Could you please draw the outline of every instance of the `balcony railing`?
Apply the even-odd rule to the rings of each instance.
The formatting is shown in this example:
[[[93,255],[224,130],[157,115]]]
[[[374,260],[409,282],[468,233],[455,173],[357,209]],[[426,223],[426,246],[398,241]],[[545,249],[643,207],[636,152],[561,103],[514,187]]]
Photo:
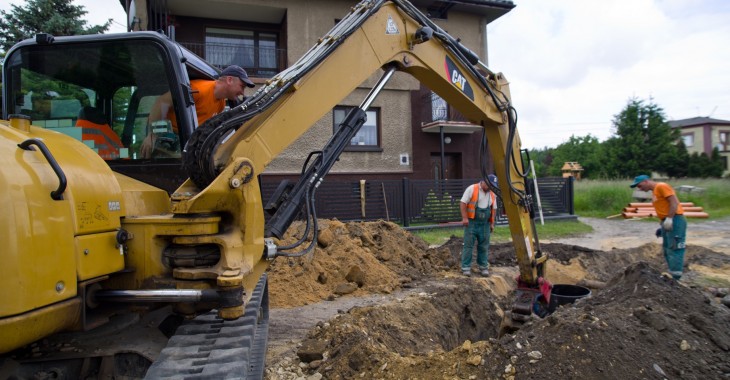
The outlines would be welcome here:
[[[453,108],[448,105],[444,100],[434,93],[429,93],[425,98],[426,101],[430,103],[432,112],[432,122],[445,121],[457,121],[464,122],[468,121],[465,117]]]
[[[264,48],[259,48],[238,44],[206,43],[185,42],[177,41],[183,46],[197,55],[203,58],[211,64],[221,68],[234,64],[243,67],[249,75],[254,77],[269,78],[286,68],[286,49]]]

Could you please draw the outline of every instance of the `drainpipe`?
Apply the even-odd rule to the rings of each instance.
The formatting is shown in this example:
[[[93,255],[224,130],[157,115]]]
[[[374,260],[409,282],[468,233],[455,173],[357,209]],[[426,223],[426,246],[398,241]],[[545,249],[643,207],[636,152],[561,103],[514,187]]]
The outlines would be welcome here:
[[[441,161],[441,165],[440,172],[441,180],[445,180],[445,173],[444,164],[445,160],[444,147],[444,139],[443,126],[439,126],[440,134],[440,145]]]

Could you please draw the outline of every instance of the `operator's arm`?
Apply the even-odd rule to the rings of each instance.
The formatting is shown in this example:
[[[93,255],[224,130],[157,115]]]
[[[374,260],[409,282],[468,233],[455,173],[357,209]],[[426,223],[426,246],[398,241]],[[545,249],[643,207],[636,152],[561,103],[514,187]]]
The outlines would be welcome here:
[[[158,97],[150,111],[148,118],[148,125],[155,121],[164,119],[172,106],[172,96],[170,92],[166,92]]]
[[[158,97],[150,110],[147,123],[148,127],[155,121],[161,120],[166,117],[172,105],[172,96],[170,92],[166,92]],[[154,147],[155,137],[149,128],[148,134],[143,141],[140,147],[140,154],[142,158],[150,158]]]

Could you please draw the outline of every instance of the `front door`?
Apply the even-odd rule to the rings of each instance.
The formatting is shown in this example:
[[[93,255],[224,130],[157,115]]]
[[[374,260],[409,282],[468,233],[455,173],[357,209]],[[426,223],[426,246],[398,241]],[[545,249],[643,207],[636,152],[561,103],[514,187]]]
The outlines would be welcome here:
[[[448,153],[444,154],[443,161],[440,153],[431,153],[430,159],[431,175],[434,180],[449,179],[462,179],[461,164],[461,153]],[[442,164],[444,169],[443,174],[443,178],[441,178],[441,170]]]

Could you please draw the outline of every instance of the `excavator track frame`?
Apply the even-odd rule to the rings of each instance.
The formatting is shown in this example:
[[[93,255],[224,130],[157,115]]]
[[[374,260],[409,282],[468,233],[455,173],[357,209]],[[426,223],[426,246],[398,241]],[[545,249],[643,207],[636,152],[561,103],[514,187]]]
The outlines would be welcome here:
[[[224,320],[218,317],[215,310],[199,316],[180,325],[158,358],[147,371],[145,379],[178,379],[182,377],[186,379],[263,379],[266,350],[268,339],[269,307],[267,273],[260,277],[250,300],[246,306],[243,317],[236,320]]]

